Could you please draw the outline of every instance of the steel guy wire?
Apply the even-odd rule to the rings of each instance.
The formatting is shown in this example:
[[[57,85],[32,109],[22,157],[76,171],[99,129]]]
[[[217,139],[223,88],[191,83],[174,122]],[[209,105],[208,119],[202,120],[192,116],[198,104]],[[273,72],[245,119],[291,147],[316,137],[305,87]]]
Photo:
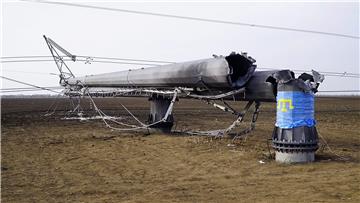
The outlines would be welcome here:
[[[37,3],[51,4],[56,5],[68,6],[85,8],[110,11],[128,13],[142,15],[156,16],[161,17],[180,19],[187,20],[205,22],[210,23],[225,24],[239,26],[246,26],[254,28],[260,28],[276,30],[296,32],[325,35],[338,37],[349,38],[358,40],[360,37],[358,36],[351,35],[339,33],[328,32],[316,30],[303,29],[299,28],[269,25],[261,24],[256,24],[244,22],[239,22],[222,20],[205,18],[186,16],[184,16],[169,14],[150,12],[122,9],[96,6],[83,4],[70,3],[62,2],[58,2],[42,0],[32,0],[34,1],[26,0],[20,0],[23,1]]]

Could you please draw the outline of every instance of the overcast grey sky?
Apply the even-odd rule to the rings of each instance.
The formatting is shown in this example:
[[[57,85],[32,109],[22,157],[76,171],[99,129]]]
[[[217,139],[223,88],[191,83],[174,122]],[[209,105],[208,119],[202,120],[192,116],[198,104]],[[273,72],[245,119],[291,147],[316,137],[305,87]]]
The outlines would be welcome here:
[[[225,55],[233,51],[240,52],[246,52],[257,60],[258,68],[278,68],[359,73],[359,39],[355,39],[315,34],[211,23],[144,15],[108,11],[21,1],[2,1],[2,30],[1,56],[49,55],[50,54],[42,35],[46,35],[75,55],[85,55],[126,58],[162,60],[179,62],[210,57],[214,54]],[[157,2],[147,3],[143,2],[89,1],[62,1],[98,6],[203,18],[305,29],[359,36],[359,2],[315,2],[310,3],[302,2],[237,2]],[[58,73],[54,62],[39,62],[35,63],[2,63],[2,75],[41,86],[58,86],[58,78],[48,73]],[[144,67],[131,65],[109,64],[72,62],[68,64],[76,76]],[[359,78],[332,77],[328,76],[319,90],[348,90],[359,89]],[[2,88],[19,87],[25,87],[13,82],[2,81]]]

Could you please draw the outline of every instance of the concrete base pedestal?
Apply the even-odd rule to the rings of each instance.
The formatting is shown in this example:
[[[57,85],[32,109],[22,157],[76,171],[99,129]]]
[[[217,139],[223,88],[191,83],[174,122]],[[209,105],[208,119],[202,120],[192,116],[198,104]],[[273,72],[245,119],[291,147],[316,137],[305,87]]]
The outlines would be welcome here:
[[[318,148],[318,136],[317,131],[315,126],[310,127],[304,126],[288,129],[284,129],[277,127],[274,128],[272,139],[272,144],[275,151],[275,157],[276,161],[283,163],[300,163],[313,162],[315,159],[315,152]]]
[[[315,159],[315,153],[313,152],[282,152],[276,151],[275,154],[275,159],[277,162],[284,163],[300,163],[313,162]]]

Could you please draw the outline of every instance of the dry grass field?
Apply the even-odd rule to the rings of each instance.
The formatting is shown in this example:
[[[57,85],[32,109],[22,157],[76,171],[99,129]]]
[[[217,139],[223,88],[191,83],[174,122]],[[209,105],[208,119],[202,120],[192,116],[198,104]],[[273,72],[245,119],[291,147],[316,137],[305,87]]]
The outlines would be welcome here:
[[[271,135],[275,119],[275,103],[263,103],[256,130],[246,137],[233,143],[231,139],[217,139],[205,137],[117,132],[109,129],[100,121],[61,120],[64,109],[67,105],[67,100],[58,98],[59,106],[55,116],[47,117],[43,116],[54,99],[2,99],[1,104],[2,113],[1,124],[1,202],[227,202],[360,202],[360,156],[359,152],[360,142],[360,97],[349,97],[345,98],[317,98],[316,107],[317,128],[322,137],[326,139],[330,149],[321,141],[321,147],[316,154],[317,162],[306,164],[278,164],[273,159],[273,150],[269,148]],[[233,117],[201,102],[190,100],[180,100],[175,107],[176,130],[197,129],[214,129],[227,126],[233,121]],[[106,98],[96,100],[100,107],[110,115],[125,116],[125,112],[120,109],[120,101],[144,121],[149,107],[146,99],[138,98]],[[89,101],[83,100],[83,106],[89,111]],[[236,102],[237,108],[241,108],[246,103]],[[249,121],[252,116],[248,115],[245,120]]]

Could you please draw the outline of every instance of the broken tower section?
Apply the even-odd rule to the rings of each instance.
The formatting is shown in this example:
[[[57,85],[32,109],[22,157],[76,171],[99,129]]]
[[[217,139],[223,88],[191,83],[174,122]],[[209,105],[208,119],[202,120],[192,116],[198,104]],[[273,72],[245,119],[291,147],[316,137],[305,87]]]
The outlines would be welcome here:
[[[284,70],[273,74],[273,78],[277,81],[277,107],[276,122],[272,137],[273,147],[276,152],[275,156],[276,161],[284,163],[294,163],[311,162],[315,160],[315,152],[318,148],[318,134],[315,126],[316,122],[314,116],[314,93],[316,93],[320,82],[323,82],[324,77],[313,70],[313,75],[304,73],[297,78],[296,79],[294,73],[288,70]]]

